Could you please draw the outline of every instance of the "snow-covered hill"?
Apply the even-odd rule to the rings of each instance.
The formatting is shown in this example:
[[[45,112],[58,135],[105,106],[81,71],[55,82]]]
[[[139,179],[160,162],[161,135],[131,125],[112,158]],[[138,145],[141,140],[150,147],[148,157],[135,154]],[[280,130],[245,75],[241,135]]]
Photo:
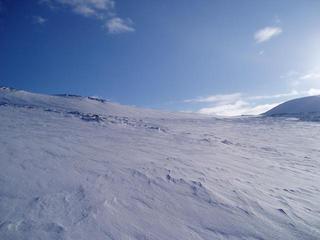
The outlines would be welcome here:
[[[296,117],[302,120],[320,120],[320,96],[308,96],[310,97],[305,97],[291,100],[281,104],[272,109],[265,113],[265,115],[270,116]]]
[[[320,124],[309,122],[291,121],[280,118],[248,117],[228,119],[221,119],[198,115],[177,113],[168,113],[119,105],[98,99],[69,95],[49,96],[2,88],[0,92],[0,239],[107,239],[168,240],[178,239],[320,239]]]

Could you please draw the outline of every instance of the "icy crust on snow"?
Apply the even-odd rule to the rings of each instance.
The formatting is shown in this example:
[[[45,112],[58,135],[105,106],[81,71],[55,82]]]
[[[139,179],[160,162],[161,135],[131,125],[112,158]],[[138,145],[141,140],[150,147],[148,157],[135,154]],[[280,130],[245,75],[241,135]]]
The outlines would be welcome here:
[[[249,118],[219,119],[183,114],[172,114],[134,108],[78,97],[46,96],[17,91],[0,92],[0,133],[0,239],[138,239],[160,240],[167,239],[320,239],[320,125],[312,122],[289,121],[276,118]]]

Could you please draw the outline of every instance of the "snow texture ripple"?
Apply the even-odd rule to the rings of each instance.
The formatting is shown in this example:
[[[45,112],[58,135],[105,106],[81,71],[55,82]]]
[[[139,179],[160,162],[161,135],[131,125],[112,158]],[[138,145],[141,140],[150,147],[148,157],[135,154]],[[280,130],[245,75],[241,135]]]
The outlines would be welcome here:
[[[99,239],[121,240],[134,239],[139,240],[188,239],[192,240],[233,239],[320,239],[320,127],[319,123],[267,117],[217,118],[193,114],[169,113],[124,106],[99,99],[70,95],[48,96],[5,88],[0,88],[0,239],[10,240],[23,239],[78,240]]]

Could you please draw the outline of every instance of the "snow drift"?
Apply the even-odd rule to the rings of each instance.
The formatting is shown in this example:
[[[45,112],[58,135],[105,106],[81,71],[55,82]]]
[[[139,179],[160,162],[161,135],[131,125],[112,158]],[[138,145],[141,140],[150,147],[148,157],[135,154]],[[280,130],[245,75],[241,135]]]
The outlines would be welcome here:
[[[320,233],[320,126],[316,123],[284,120],[280,118],[248,117],[229,119],[221,119],[192,114],[168,113],[124,106],[99,99],[70,95],[52,96],[36,94],[1,87],[0,95],[0,239],[147,239],[151,240],[176,239],[320,239]]]

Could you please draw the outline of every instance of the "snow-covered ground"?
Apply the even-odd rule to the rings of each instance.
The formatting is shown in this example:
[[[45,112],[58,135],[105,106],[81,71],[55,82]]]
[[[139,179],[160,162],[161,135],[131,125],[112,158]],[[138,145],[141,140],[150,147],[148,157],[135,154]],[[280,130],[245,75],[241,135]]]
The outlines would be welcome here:
[[[77,96],[50,96],[6,89],[0,89],[0,239],[68,239],[72,240],[105,239],[167,240],[196,239],[320,239],[320,124],[272,117],[215,118],[192,114],[170,113],[139,109]]]

